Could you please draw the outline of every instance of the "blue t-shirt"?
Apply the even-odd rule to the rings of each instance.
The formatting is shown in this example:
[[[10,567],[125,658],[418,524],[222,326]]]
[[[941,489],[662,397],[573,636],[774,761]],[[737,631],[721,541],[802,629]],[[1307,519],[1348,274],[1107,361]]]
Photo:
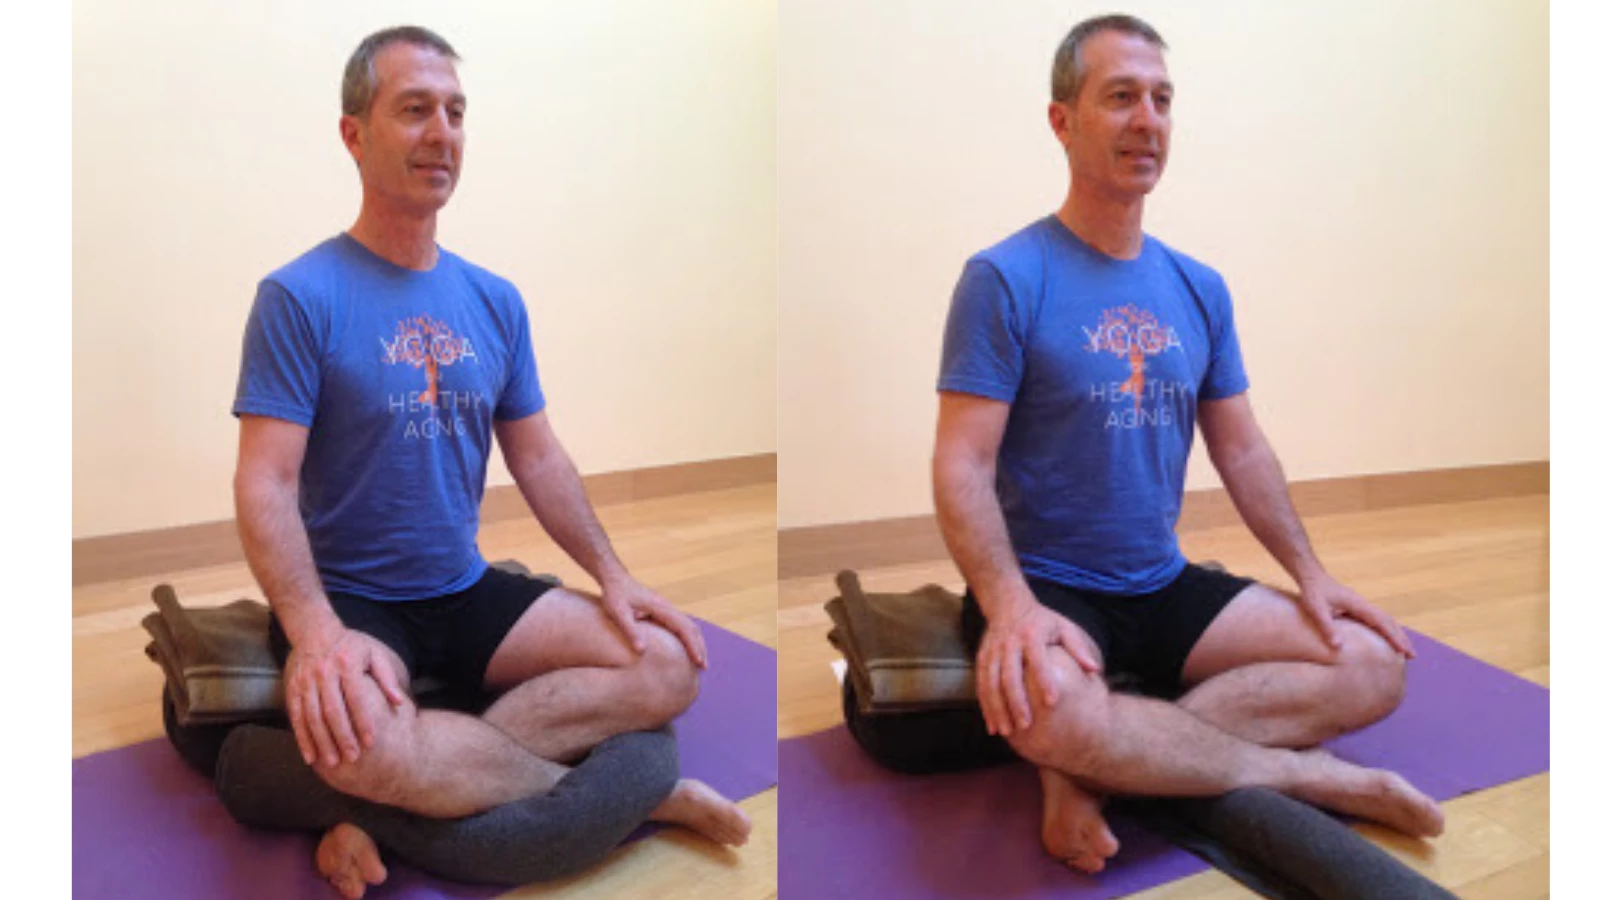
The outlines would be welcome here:
[[[324,588],[381,600],[412,600],[455,592],[475,583],[487,566],[475,542],[494,420],[514,420],[543,410],[526,309],[512,284],[441,249],[436,267],[423,273],[386,262],[345,233],[322,243],[261,281],[244,335],[242,362],[233,413],[270,416],[310,428],[300,479],[300,511]]]
[[[992,398],[1012,405],[997,459],[997,495],[1023,573],[1078,588],[1123,595],[1154,591],[1170,583],[1186,565],[1175,534],[1194,429],[1197,400],[1222,399],[1248,389],[1227,289],[1217,272],[1145,235],[1138,259],[1120,261],[1089,247],[1052,214],[970,259],[956,288],[947,322],[938,389]]]

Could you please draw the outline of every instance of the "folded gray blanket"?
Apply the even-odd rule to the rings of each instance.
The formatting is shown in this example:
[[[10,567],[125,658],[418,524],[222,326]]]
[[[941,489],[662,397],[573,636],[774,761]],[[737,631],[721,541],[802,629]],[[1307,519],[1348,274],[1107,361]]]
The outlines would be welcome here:
[[[961,597],[939,586],[928,585],[906,594],[866,594],[855,571],[845,570],[835,577],[841,594],[824,605],[836,627],[827,636],[844,657],[863,714],[971,707],[977,702],[972,663],[960,638]]]
[[[265,604],[244,598],[220,607],[186,609],[179,603],[172,587],[163,583],[155,588],[152,596],[159,611],[146,616],[141,623],[154,640],[146,647],[146,655],[162,667],[180,725],[234,722],[270,716],[284,709],[281,670],[272,656],[268,642],[268,610]]]
[[[153,640],[145,647],[146,656],[163,668],[176,719],[180,726],[235,723],[279,716],[284,710],[282,672],[272,654],[268,637],[269,611],[263,602],[244,598],[220,607],[183,607],[171,585],[161,583],[151,592],[158,611],[147,615],[141,623]],[[531,577],[531,571],[513,559],[491,563],[497,569]],[[419,695],[439,685],[431,679],[418,679],[413,690]]]

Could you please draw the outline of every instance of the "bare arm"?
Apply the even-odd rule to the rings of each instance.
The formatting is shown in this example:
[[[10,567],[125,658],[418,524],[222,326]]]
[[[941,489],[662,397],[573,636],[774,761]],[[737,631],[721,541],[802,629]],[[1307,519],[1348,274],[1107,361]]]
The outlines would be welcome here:
[[[938,523],[950,553],[988,618],[992,619],[1037,602],[1024,579],[1008,535],[995,488],[997,452],[1011,408],[1004,402],[966,394],[941,393],[933,465],[933,490]]]
[[[1199,403],[1197,416],[1210,456],[1230,497],[1251,532],[1298,583],[1305,611],[1329,643],[1337,648],[1340,641],[1332,623],[1336,615],[1345,615],[1363,622],[1384,635],[1397,651],[1409,656],[1415,655],[1411,643],[1396,621],[1350,589],[1331,577],[1315,554],[1301,520],[1293,506],[1283,469],[1255,418],[1246,393]]]
[[[1045,663],[1045,649],[1052,644],[1064,647],[1086,671],[1095,672],[1100,666],[1083,632],[1036,600],[1021,571],[1005,525],[995,488],[996,458],[1010,409],[1007,403],[972,395],[942,392],[933,464],[933,484],[937,516],[945,542],[989,622],[974,666],[978,697],[989,732],[1009,736],[1015,729],[1030,728],[1032,715],[1024,682],[1024,668],[1037,675]],[[1048,705],[1056,700],[1050,679],[1034,678]]]
[[[495,430],[509,471],[537,520],[565,552],[598,582],[602,592],[602,603],[638,653],[645,649],[635,624],[637,619],[653,619],[677,635],[694,661],[702,667],[707,663],[703,637],[696,625],[663,598],[641,585],[619,560],[590,503],[574,464],[555,434],[546,413],[542,411],[519,419],[495,422]]]
[[[302,426],[273,418],[241,415],[240,446],[234,484],[237,523],[247,562],[293,645],[340,625],[325,595],[310,552],[308,539],[298,508],[298,479],[309,431]]]
[[[246,559],[293,646],[285,668],[285,700],[294,734],[309,765],[320,754],[329,765],[358,759],[361,747],[373,745],[373,724],[358,711],[353,718],[345,701],[347,686],[353,679],[371,675],[397,707],[407,701],[397,675],[369,636],[345,629],[330,605],[317,574],[298,507],[298,480],[309,430],[300,425],[268,417],[241,415],[240,448],[234,483],[237,522]]]
[[[1255,418],[1246,393],[1219,400],[1203,401],[1198,405],[1198,420],[1210,457],[1234,505],[1253,534],[1298,583],[1326,575],[1292,503],[1283,469]]]

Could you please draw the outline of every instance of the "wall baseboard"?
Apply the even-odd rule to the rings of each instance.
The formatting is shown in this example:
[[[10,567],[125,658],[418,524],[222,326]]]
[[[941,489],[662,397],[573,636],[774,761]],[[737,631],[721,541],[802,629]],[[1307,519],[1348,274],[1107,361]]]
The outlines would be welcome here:
[[[73,540],[72,552],[73,586],[147,576],[170,571],[243,562],[236,523],[231,519],[176,527]],[[654,498],[777,482],[777,454],[770,453],[588,475],[582,479],[592,503],[599,507]],[[479,513],[483,524],[531,515],[515,485],[488,487]]]
[[[1440,470],[1431,470],[1301,481],[1290,484],[1291,497],[1301,516],[1308,517],[1412,505],[1460,502],[1549,492],[1549,462],[1534,462]],[[778,578],[804,577],[831,574],[839,570],[917,563],[945,558],[948,554],[933,515],[782,529],[778,533]],[[1179,532],[1242,524],[1224,489],[1215,488],[1186,493]]]

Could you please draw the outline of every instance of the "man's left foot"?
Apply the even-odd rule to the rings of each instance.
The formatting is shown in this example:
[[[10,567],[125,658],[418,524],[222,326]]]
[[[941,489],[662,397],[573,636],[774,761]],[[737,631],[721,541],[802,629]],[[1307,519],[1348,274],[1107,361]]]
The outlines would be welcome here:
[[[365,832],[350,823],[340,823],[326,833],[316,850],[315,859],[317,870],[348,900],[361,900],[369,885],[381,884],[386,878],[387,873],[375,844]]]
[[[747,841],[751,828],[751,820],[741,809],[703,782],[693,779],[680,779],[669,796],[650,816],[651,820],[676,824],[689,828],[721,844],[740,847]]]

